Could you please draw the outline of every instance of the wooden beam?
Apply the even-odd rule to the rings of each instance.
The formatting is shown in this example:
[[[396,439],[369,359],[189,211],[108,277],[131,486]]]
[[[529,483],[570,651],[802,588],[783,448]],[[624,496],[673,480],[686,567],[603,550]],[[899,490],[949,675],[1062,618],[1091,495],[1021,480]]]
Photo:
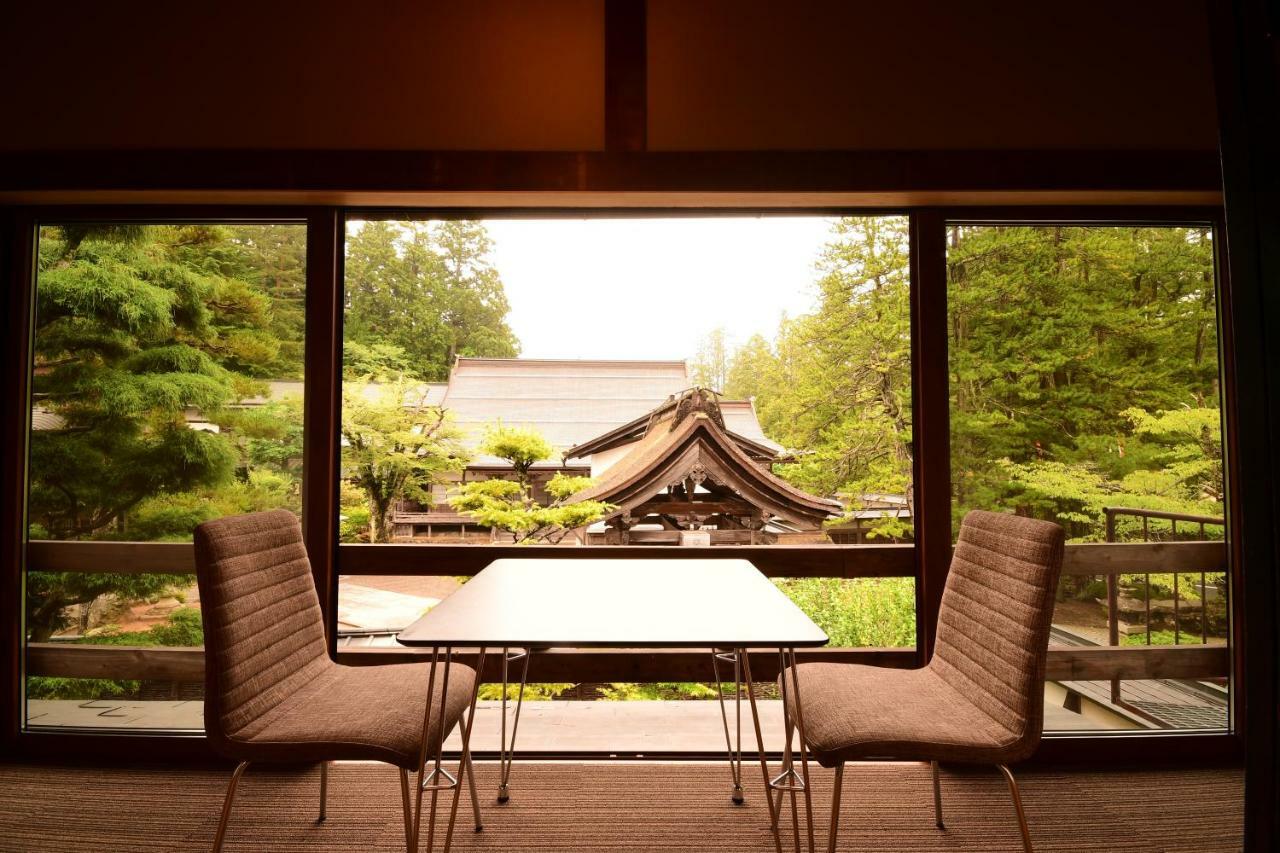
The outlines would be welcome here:
[[[0,425],[0,438],[6,451],[0,457],[0,603],[0,708],[0,752],[11,754],[21,728],[21,652],[23,640],[23,544],[26,534],[28,431],[30,420],[30,384],[34,265],[37,237],[35,219],[22,211],[7,209],[0,212],[0,264],[4,277],[4,336],[0,372],[5,414]]]
[[[153,542],[63,541],[36,540],[27,544],[26,564],[29,571],[64,572],[92,572],[130,574],[195,574],[194,548],[190,543]]]
[[[1114,204],[1159,204],[1162,193],[1178,204],[1219,204],[1219,164],[1215,151],[1099,150],[575,152],[372,151],[308,150],[75,150],[10,152],[0,159],[0,184],[6,201],[40,199],[40,193],[61,192],[60,203],[93,200],[79,193],[102,192],[145,202],[131,192],[166,191],[165,203],[195,199],[294,203],[324,197],[326,203],[368,203],[371,195],[390,205],[415,193],[560,193],[857,193],[884,199],[933,198],[946,203],[972,203],[994,193],[1005,205],[1026,202],[1028,191],[1039,204],[1066,204],[1115,198]],[[625,195],[609,200],[612,207],[628,207]]]
[[[751,515],[758,511],[751,504],[740,500],[672,500],[654,499],[641,504],[631,511],[632,517],[641,518],[650,514],[667,514],[677,516],[694,514],[704,518],[715,514],[736,515]]]
[[[502,546],[439,544],[343,544],[338,547],[338,573],[350,575],[474,575],[500,556],[539,559],[747,559],[770,577],[912,577],[914,546],[909,544],[697,547],[675,549],[638,546]],[[71,572],[106,572],[126,574],[167,573],[195,573],[192,545],[183,543],[49,541],[39,540],[28,543],[27,565],[30,571]],[[1228,547],[1222,542],[1075,543],[1066,546],[1063,573],[1073,575],[1225,571]]]
[[[1231,654],[1226,646],[1180,646],[1088,647],[1051,647],[1048,654],[1048,680],[1086,680],[1170,678],[1183,679],[1227,677]],[[27,671],[30,675],[88,678],[135,679],[201,682],[204,671],[203,648],[137,647],[60,643],[33,643],[28,646]],[[585,649],[554,649],[535,654],[529,674],[532,681],[558,682],[663,681],[712,681],[708,652],[680,650]],[[916,655],[913,649],[837,648],[797,651],[800,662],[824,661],[904,668],[915,666]],[[339,648],[337,662],[347,665],[380,665],[425,661],[431,652],[404,648]],[[777,678],[778,661],[776,652],[752,652],[752,671],[760,682]],[[492,654],[486,658],[485,681],[501,680],[500,659]],[[472,666],[476,661],[476,650],[461,650],[456,658]]]
[[[949,333],[947,279],[946,219],[941,211],[934,209],[913,210],[910,220],[911,378],[913,443],[912,506],[917,566],[917,645],[923,662],[931,655],[941,601],[950,564],[953,541],[951,523],[950,436],[949,426],[950,408],[948,361]]]
[[[1222,572],[1227,570],[1227,544],[1222,541],[1201,542],[1084,543],[1067,545],[1064,556],[1063,575],[1112,575],[1125,573]]]
[[[307,217],[306,252],[304,431],[302,501],[302,522],[304,537],[325,625],[326,638],[331,654],[335,648],[338,581],[336,566],[340,465],[341,386],[344,218],[340,211],[330,208],[312,210]]]
[[[27,675],[134,680],[163,680],[183,682],[199,682],[204,680],[204,647],[150,647],[52,643],[30,643],[27,647]]]
[[[912,545],[879,545],[857,546],[826,545],[782,546],[775,545],[691,547],[671,548],[648,546],[605,545],[568,547],[547,545],[513,546],[433,545],[389,544],[385,545],[343,544],[338,548],[339,572],[346,575],[474,575],[494,560],[503,557],[516,557],[524,559],[746,559],[769,577],[911,577],[914,571]]]
[[[607,151],[644,151],[647,143],[647,29],[646,0],[605,0],[604,17],[605,90],[604,95],[605,147]]]
[[[1046,677],[1050,680],[1169,679],[1225,678],[1229,675],[1231,663],[1230,649],[1225,645],[1108,646],[1050,647]]]

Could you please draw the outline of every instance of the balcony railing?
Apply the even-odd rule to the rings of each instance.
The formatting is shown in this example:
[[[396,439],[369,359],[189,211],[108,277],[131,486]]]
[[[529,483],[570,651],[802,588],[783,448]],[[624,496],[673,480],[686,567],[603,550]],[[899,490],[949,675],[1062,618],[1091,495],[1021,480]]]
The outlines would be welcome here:
[[[748,559],[770,577],[914,577],[914,545],[753,546],[664,549],[639,546],[521,547],[522,558],[606,558],[619,559],[682,557]],[[1157,645],[1121,646],[1116,642],[1103,646],[1050,646],[1047,675],[1050,680],[1218,679],[1228,677],[1231,659],[1225,645]],[[193,682],[203,680],[203,649],[80,644],[50,642],[27,645],[26,674],[78,678],[148,679]],[[557,682],[639,682],[708,680],[710,673],[706,653],[655,650],[563,649],[540,654],[538,680]],[[1222,541],[1149,541],[1067,545],[1063,575],[1104,576],[1111,582],[1123,574],[1214,573],[1227,570],[1227,547]],[[195,573],[193,547],[183,543],[82,542],[35,541],[27,548],[29,571],[134,573]],[[338,550],[338,572],[343,575],[473,576],[494,558],[493,549],[466,545],[343,545]],[[915,649],[829,648],[796,653],[801,660],[844,661],[902,667],[918,665]],[[362,648],[339,650],[338,661],[349,664],[375,664],[418,659],[421,653],[410,649]],[[777,655],[762,653],[751,665],[760,680],[776,678]],[[497,661],[491,656],[495,669],[484,673],[485,679],[498,679]]]

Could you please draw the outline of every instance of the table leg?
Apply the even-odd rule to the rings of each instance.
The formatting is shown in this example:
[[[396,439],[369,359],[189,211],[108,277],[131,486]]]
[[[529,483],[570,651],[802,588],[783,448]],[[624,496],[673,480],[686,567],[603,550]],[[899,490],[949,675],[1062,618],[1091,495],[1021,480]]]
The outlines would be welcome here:
[[[742,761],[742,679],[741,662],[737,650],[720,651],[713,649],[711,653],[712,664],[726,741],[726,746],[733,784],[732,801],[739,805],[745,803],[741,775]],[[736,741],[731,738],[728,716],[719,669],[720,660],[734,664]]]
[[[505,804],[509,799],[509,781],[513,763],[516,738],[530,662],[533,652],[533,648],[528,648],[521,652],[511,653],[508,647],[503,647],[501,707],[500,758],[500,774],[497,801]],[[507,738],[507,696],[509,680],[509,664],[523,659],[523,663],[509,742]]]
[[[796,708],[795,721],[801,757],[802,779],[805,807],[809,850],[814,852],[815,846],[812,800],[803,707],[800,694],[795,651],[793,647],[789,653],[794,702]]]
[[[461,732],[462,740],[458,772],[459,779],[466,773],[470,781],[476,831],[482,831],[478,804],[475,800],[474,769],[471,763],[470,745],[480,681],[480,675],[483,671],[486,649],[480,648],[476,669],[477,675],[470,699],[467,718]],[[443,846],[443,853],[449,853],[451,846],[458,810],[462,786],[455,781],[453,800],[447,825],[447,829]]]
[[[742,664],[753,721],[754,730],[762,773],[767,806],[769,810],[770,826],[775,829],[773,833],[776,853],[781,853],[781,844],[779,835],[776,831],[777,819],[773,799],[768,767],[767,754],[765,750],[750,663],[750,657],[747,649],[741,648],[736,651]]]

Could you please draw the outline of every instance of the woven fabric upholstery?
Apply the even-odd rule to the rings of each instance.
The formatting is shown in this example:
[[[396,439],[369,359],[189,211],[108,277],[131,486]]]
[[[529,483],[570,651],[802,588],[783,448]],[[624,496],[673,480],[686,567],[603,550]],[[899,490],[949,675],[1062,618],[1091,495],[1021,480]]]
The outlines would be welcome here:
[[[430,663],[375,667],[345,667],[328,659],[321,613],[298,521],[288,510],[219,519],[196,527],[195,550],[204,626],[206,658],[205,725],[210,741],[228,757],[253,761],[379,760],[414,768],[420,758]],[[468,666],[452,664],[446,696],[442,665],[436,680],[428,744],[437,745],[442,725],[446,734],[457,722],[472,693],[476,674]]]
[[[814,663],[797,666],[806,739],[823,766],[871,757],[1008,764],[1026,758],[1037,746],[1043,725],[1043,680],[1054,597],[1062,562],[1064,535],[1059,525],[1005,514],[975,511],[965,516],[942,598],[934,654],[928,666],[914,671],[855,665]],[[794,690],[787,695],[794,714]]]

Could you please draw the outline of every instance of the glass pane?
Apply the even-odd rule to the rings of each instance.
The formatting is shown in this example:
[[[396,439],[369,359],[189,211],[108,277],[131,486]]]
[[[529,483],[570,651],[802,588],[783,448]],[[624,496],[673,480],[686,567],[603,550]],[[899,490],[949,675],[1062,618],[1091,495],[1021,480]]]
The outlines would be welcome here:
[[[32,726],[200,728],[201,652],[162,665],[145,650],[151,647],[197,647],[203,644],[199,598],[188,550],[112,551],[112,542],[190,543],[194,525],[219,516],[284,507],[300,513],[306,229],[301,223],[61,224],[40,227],[30,431],[28,572],[26,577],[27,723]],[[82,678],[101,669],[120,666],[119,677]],[[144,647],[131,660],[119,647]]]
[[[1222,541],[1225,533],[1216,296],[1212,231],[1206,227],[1011,225],[951,225],[948,230],[953,531],[970,508],[995,509],[1056,521],[1066,527],[1069,543]],[[1211,559],[1206,572],[1167,573],[1065,574],[1060,584],[1050,648],[1093,646],[1223,646],[1227,643],[1229,619],[1226,576]],[[1227,658],[1203,666],[1202,678],[1067,682],[1049,685],[1047,728],[1224,728],[1227,724]],[[1184,654],[1184,649],[1151,649],[1151,657]]]
[[[912,541],[912,448],[908,235],[906,217],[727,217],[703,218],[349,221],[347,226],[341,534],[344,542],[456,545],[757,545],[908,544]],[[909,577],[862,581],[820,579],[782,582],[785,589],[852,644],[913,645],[913,588]],[[339,628],[351,643],[393,643],[391,634],[457,587],[457,578],[343,576],[339,590]],[[713,474],[698,464],[674,474],[664,468],[688,436],[711,451],[743,460],[739,471]],[[624,476],[645,484],[625,497],[619,484]]]

